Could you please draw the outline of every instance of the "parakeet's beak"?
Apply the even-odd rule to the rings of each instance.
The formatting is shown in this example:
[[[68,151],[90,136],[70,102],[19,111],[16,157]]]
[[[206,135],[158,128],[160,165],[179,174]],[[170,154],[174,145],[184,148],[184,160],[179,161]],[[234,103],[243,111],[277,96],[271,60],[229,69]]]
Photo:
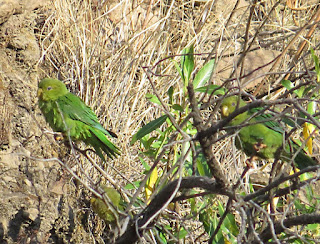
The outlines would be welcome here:
[[[43,92],[41,88],[39,88],[37,92],[37,96],[40,97],[41,96]]]
[[[229,112],[228,106],[222,106],[221,108],[221,112],[223,117],[228,117],[230,113]]]

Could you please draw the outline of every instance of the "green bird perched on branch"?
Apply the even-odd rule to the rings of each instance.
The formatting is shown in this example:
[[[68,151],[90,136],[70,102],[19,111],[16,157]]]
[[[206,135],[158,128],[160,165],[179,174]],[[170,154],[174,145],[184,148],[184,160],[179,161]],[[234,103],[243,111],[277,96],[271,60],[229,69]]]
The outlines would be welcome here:
[[[116,220],[116,217],[119,217],[119,215],[115,216],[114,214],[118,212],[116,212],[111,210],[105,203],[102,199],[93,197],[90,200],[91,205],[94,212],[99,215],[99,217],[103,219],[107,224],[114,224]],[[119,192],[113,188],[104,185],[102,186],[101,186],[105,193],[106,194],[113,205],[118,210],[122,211],[123,209],[122,200],[121,196]]]
[[[78,141],[80,140],[93,147],[100,158],[104,161],[105,159],[102,153],[103,150],[109,158],[113,158],[120,154],[120,150],[106,137],[118,137],[114,133],[103,128],[94,112],[77,96],[68,91],[64,83],[56,79],[46,78],[41,81],[38,86],[38,90],[39,106],[46,120],[55,132],[62,132],[66,140],[70,137],[73,141]]]
[[[240,129],[237,137],[236,138],[236,147],[241,150],[242,150],[249,156],[257,156],[263,159],[273,159],[279,148],[283,147],[283,150],[280,155],[280,159],[287,161],[294,155],[295,155],[294,161],[299,169],[318,164],[313,159],[306,155],[304,150],[299,148],[300,146],[290,139],[288,143],[283,146],[284,139],[284,132],[279,123],[274,120],[261,122],[273,116],[269,114],[260,114],[250,119],[249,118],[258,110],[256,108],[240,114],[233,118],[228,125],[235,126],[242,124],[245,121],[251,124]],[[221,105],[221,112],[223,118],[227,117],[236,110],[237,107],[242,107],[247,104],[237,96],[232,96],[224,99]]]

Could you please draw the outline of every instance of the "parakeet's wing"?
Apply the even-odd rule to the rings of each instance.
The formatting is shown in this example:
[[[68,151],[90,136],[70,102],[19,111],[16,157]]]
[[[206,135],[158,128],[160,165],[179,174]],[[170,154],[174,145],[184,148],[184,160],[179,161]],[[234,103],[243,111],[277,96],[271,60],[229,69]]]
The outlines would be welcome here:
[[[258,108],[254,108],[250,110],[248,114],[250,115],[257,114],[254,118],[257,121],[261,121],[264,125],[273,130],[282,134],[283,133],[285,132],[283,128],[278,121],[271,119],[275,116],[273,114],[264,112],[260,113],[258,113],[264,109],[260,107]]]
[[[59,97],[57,101],[58,104],[60,109],[68,116],[72,119],[80,121],[101,131],[105,134],[113,137],[117,137],[116,134],[103,128],[94,112],[77,96],[76,96],[71,93],[69,93],[64,96]]]
[[[307,155],[303,148],[302,150],[299,145],[293,140],[289,140],[289,143],[286,148],[287,153],[290,153],[286,156],[291,156],[294,152],[299,151],[294,160],[297,165],[299,169],[303,169],[309,166],[312,166],[317,165],[317,162]],[[284,129],[279,122],[275,120],[271,120],[274,116],[273,114],[269,113],[265,113],[259,114],[259,110],[260,111],[264,108],[255,108],[251,110],[250,110],[249,114],[253,115],[254,113],[258,113],[256,117],[255,116],[256,121],[262,121],[264,125],[276,132],[283,134],[285,131]],[[288,125],[287,120],[281,119],[286,125],[287,123]],[[265,121],[268,120],[270,121]]]

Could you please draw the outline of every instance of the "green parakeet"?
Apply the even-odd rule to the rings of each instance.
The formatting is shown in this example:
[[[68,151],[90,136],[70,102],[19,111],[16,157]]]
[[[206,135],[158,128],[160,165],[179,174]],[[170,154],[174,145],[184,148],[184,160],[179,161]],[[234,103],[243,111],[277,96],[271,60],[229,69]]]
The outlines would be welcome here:
[[[114,214],[105,203],[102,199],[92,197],[90,200],[93,211],[108,224],[112,224],[114,223],[116,218],[115,218]],[[109,199],[112,203],[114,207],[118,208],[119,210],[123,210],[123,208],[121,204],[121,197],[118,191],[113,188],[109,187],[108,187],[104,185],[102,188],[107,195]]]
[[[105,161],[102,151],[106,153],[108,157],[113,158],[120,154],[120,150],[106,137],[117,137],[114,133],[103,128],[94,112],[77,96],[68,91],[64,83],[56,79],[46,78],[41,81],[38,86],[38,90],[39,106],[46,120],[55,132],[61,132],[67,140],[69,135],[72,140],[76,141],[80,140],[93,147],[100,158]]]
[[[300,170],[309,166],[318,164],[313,159],[306,155],[304,150],[301,150],[299,145],[298,145],[292,140],[291,140],[283,146],[284,136],[284,132],[279,123],[275,120],[258,123],[257,122],[270,118],[270,114],[260,114],[246,121],[251,124],[240,129],[238,136],[236,138],[236,147],[241,150],[242,150],[249,156],[257,156],[263,159],[271,159],[275,158],[275,154],[280,147],[285,148],[281,153],[280,159],[287,161],[299,150],[298,154],[295,156],[294,161]],[[226,97],[222,102],[221,109],[222,117],[226,117],[236,110],[237,106],[242,107],[247,104],[237,96]],[[252,116],[258,109],[252,109],[236,116],[228,125],[236,126],[241,124]]]

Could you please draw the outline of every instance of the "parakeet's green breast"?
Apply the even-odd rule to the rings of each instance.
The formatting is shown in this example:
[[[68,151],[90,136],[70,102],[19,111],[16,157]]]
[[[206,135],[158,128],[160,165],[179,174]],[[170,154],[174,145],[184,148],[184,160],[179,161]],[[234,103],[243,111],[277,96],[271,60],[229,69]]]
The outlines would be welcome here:
[[[38,90],[39,106],[41,110],[44,115],[46,120],[53,129],[54,131],[59,132],[64,132],[67,130],[66,125],[61,115],[63,115],[63,111],[58,106],[58,99],[63,96],[69,93],[64,83],[58,80],[54,79],[46,78],[41,81],[38,86]]]

